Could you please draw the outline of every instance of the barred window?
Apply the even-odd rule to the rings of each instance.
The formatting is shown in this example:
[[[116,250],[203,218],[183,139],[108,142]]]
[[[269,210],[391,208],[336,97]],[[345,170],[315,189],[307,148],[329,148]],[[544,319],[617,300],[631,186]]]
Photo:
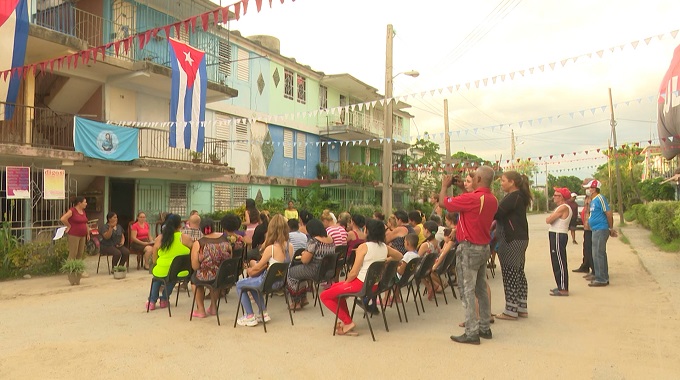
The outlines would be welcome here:
[[[285,187],[283,193],[283,199],[287,202],[293,199],[293,188],[289,187]]]
[[[187,214],[188,203],[187,192],[187,184],[183,183],[170,183],[170,190],[168,206],[168,212],[182,216],[186,216]]]
[[[248,197],[248,186],[233,185],[232,190],[232,207],[238,207],[246,203],[245,202],[245,201]]]
[[[214,210],[219,211],[228,210],[232,208],[231,201],[231,189],[230,185],[226,184],[214,184]]]
[[[286,99],[290,99],[292,100],[294,96],[294,87],[293,72],[289,70],[285,69],[284,72],[284,96]]]
[[[297,102],[302,104],[306,104],[306,78],[298,73],[297,78]]]

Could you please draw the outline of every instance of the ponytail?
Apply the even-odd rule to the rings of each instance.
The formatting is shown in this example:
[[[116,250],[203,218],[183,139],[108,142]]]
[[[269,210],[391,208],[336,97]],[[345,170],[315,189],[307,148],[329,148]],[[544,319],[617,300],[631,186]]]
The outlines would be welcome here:
[[[179,215],[175,214],[169,214],[166,218],[161,230],[162,232],[161,245],[161,249],[167,249],[171,246],[174,241],[174,233],[179,229],[181,222]]]
[[[533,198],[533,196],[529,186],[529,180],[527,176],[516,171],[509,171],[502,174],[507,179],[514,182],[515,187],[517,187],[520,192],[524,197],[526,199],[526,203],[525,207],[528,209]]]

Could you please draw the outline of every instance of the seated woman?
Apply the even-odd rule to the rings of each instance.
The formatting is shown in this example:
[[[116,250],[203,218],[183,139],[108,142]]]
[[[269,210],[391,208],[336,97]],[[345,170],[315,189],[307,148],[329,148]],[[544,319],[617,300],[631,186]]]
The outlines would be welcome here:
[[[334,215],[330,210],[327,209],[322,212],[320,219],[324,226],[326,230],[328,236],[332,237],[334,242],[335,246],[347,246],[347,232],[345,228],[338,224],[336,219]]]
[[[106,215],[107,221],[99,232],[102,239],[100,243],[100,250],[102,254],[108,255],[112,255],[112,266],[125,265],[129,259],[129,250],[124,246],[125,240],[123,229],[118,223],[118,217],[116,213],[111,211]]]
[[[308,304],[307,295],[308,290],[306,285],[300,289],[300,279],[307,278],[313,278],[318,273],[321,262],[324,256],[335,253],[335,246],[331,237],[327,235],[326,230],[321,222],[317,219],[312,219],[307,224],[307,230],[310,237],[307,242],[307,248],[302,252],[301,261],[302,265],[297,265],[293,266],[289,269],[287,281],[288,288],[292,301],[290,308],[294,310],[298,310]]]
[[[167,277],[171,264],[175,257],[183,255],[189,255],[193,240],[187,235],[181,234],[181,219],[179,215],[173,214],[169,214],[166,218],[164,223],[161,229],[162,233],[157,237],[154,245],[153,262],[154,266],[152,272],[155,277]],[[157,299],[158,301],[160,289],[163,284],[160,280],[153,280],[152,283],[151,293],[145,305],[150,310],[154,310]],[[160,297],[160,307],[164,308],[168,306],[168,299],[174,287],[175,283],[168,283]]]
[[[143,263],[144,269],[148,270],[151,257],[153,253],[153,242],[150,237],[150,229],[145,212],[138,212],[137,219],[130,228],[130,248],[139,252],[143,252]]]
[[[335,313],[339,303],[340,307],[338,313],[340,321],[336,327],[336,334],[341,335],[357,336],[357,334],[351,330],[355,329],[355,324],[351,319],[347,305],[346,300],[338,297],[343,294],[357,292],[362,289],[366,275],[371,264],[377,261],[384,261],[389,257],[395,260],[402,260],[401,254],[394,250],[389,250],[385,242],[385,229],[382,222],[375,220],[368,220],[366,225],[367,231],[366,243],[361,244],[356,251],[356,255],[355,264],[344,282],[339,282],[334,284],[328,289],[322,292],[320,296],[321,301],[331,312]]]
[[[211,304],[207,311],[204,306],[205,290],[203,283],[210,283],[214,281],[218,270],[223,261],[231,258],[231,245],[225,234],[215,231],[214,227],[214,223],[212,219],[206,218],[201,223],[200,227],[203,237],[192,244],[191,255],[192,268],[196,271],[195,275],[198,282],[193,285],[196,286],[196,304],[197,308],[192,315],[196,318],[205,318],[207,314],[212,315],[216,315],[216,306],[219,295],[219,292],[211,292],[210,296]]]
[[[404,238],[407,234],[412,233],[416,233],[414,229],[409,223],[408,219],[408,215],[404,210],[399,210],[394,213],[394,217],[396,218],[396,227],[392,227],[392,229],[386,233],[386,241],[390,246],[398,251],[403,254],[407,253],[404,243]]]
[[[242,291],[243,286],[252,286],[256,287],[262,284],[266,276],[266,271],[269,265],[282,262],[289,262],[293,252],[293,247],[288,241],[289,232],[287,224],[283,215],[277,214],[270,221],[268,230],[265,239],[264,247],[261,251],[261,259],[258,261],[251,261],[247,271],[249,277],[238,281],[236,286],[237,290],[240,295],[240,301],[243,306],[245,314],[236,321],[241,326],[247,326],[252,327],[257,325],[261,320],[262,312],[266,322],[271,320],[265,308],[264,301],[255,291]],[[248,292],[252,297],[258,306],[260,313],[255,316]]]
[[[232,251],[244,248],[245,242],[243,236],[236,234],[241,225],[241,221],[238,215],[232,213],[228,213],[221,219],[220,224],[224,232],[225,237],[231,244]]]
[[[440,248],[436,241],[435,237],[438,227],[435,222],[429,221],[424,223],[423,228],[425,240],[420,246],[418,253],[419,257],[424,257],[426,255],[434,254],[439,260],[440,254]],[[434,291],[441,291],[442,286],[437,275],[434,271],[439,265],[439,263],[435,262],[432,273],[430,274],[430,278],[422,279],[428,292],[428,300],[432,301],[434,298]]]

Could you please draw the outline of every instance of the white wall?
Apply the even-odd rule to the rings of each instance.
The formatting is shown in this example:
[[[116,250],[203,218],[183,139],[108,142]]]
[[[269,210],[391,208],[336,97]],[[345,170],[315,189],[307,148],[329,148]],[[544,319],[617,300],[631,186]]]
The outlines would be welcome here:
[[[113,121],[137,121],[137,93],[133,91],[118,88],[107,84],[105,87],[105,119]]]

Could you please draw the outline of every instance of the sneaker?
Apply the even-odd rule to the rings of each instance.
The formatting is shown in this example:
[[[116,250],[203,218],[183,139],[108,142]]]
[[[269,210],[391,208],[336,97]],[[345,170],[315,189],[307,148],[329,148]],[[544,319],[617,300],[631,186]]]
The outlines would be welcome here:
[[[167,308],[168,306],[168,301],[166,300],[160,300],[160,308]]]
[[[150,311],[155,310],[156,306],[155,303],[150,303],[150,301],[146,301],[145,305],[145,309],[148,309]]]
[[[268,313],[266,312],[264,312],[264,322],[270,322],[271,320],[271,319]],[[256,319],[258,323],[262,323],[263,321],[263,319],[261,315],[259,313],[256,317]]]
[[[249,317],[245,315],[243,316],[237,320],[237,324],[241,326],[245,326],[252,327],[257,326],[258,322],[256,317],[253,314]]]

